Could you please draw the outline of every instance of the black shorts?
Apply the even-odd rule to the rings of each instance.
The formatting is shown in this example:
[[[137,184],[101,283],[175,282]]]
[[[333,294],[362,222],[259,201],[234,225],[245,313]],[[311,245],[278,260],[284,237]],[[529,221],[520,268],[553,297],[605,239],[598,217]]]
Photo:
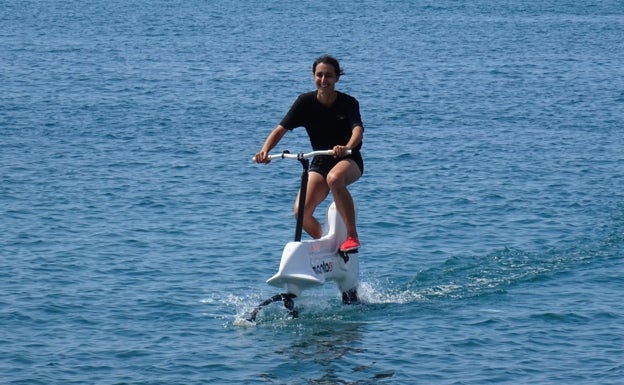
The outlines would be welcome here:
[[[314,157],[311,163],[310,170],[318,173],[322,175],[326,178],[330,170],[339,162],[344,159],[353,159],[361,171],[362,175],[364,170],[363,160],[360,152],[358,151],[344,158],[337,159],[332,156],[322,155]]]

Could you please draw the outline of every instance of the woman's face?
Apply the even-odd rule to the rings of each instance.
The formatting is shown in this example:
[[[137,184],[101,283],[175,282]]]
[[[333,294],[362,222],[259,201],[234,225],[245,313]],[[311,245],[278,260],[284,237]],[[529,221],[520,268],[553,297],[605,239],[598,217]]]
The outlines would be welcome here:
[[[318,63],[315,69],[314,79],[317,89],[324,92],[330,91],[334,91],[334,86],[338,79],[334,66],[329,64],[323,63]]]

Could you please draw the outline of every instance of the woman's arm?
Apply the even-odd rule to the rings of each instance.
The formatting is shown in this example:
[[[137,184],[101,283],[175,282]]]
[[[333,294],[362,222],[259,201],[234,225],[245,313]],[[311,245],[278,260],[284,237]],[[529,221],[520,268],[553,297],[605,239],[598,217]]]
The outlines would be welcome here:
[[[265,141],[260,151],[255,156],[255,161],[258,163],[268,163],[271,161],[268,157],[270,151],[277,145],[288,130],[284,127],[282,125],[278,125],[269,135]]]
[[[347,144],[343,146],[341,145],[337,145],[333,147],[334,153],[334,158],[341,158],[346,155],[346,151],[354,148],[359,145],[362,141],[363,137],[363,132],[364,130],[362,126],[358,125],[352,129],[352,134]]]

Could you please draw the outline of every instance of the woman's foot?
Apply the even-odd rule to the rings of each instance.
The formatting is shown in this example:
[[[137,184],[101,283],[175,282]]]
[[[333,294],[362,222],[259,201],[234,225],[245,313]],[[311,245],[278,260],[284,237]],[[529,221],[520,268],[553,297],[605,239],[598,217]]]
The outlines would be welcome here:
[[[351,252],[356,250],[360,247],[360,243],[358,239],[354,237],[347,237],[346,241],[341,245],[339,250],[342,252]]]

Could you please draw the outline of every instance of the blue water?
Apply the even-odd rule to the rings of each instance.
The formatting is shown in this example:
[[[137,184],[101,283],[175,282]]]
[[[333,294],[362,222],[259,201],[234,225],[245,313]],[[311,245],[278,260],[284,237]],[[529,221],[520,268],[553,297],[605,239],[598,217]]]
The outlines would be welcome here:
[[[4,1],[0,9],[0,383],[16,384],[620,384],[624,379],[624,100],[624,5],[618,1],[396,1],[318,2],[117,1]],[[305,292],[297,304],[302,316],[292,321],[278,305],[263,310],[255,326],[239,328],[237,321],[264,299],[278,292],[264,283],[276,270],[283,245],[293,237],[292,205],[301,173],[296,162],[280,161],[263,167],[249,161],[299,93],[312,90],[311,62],[323,52],[339,56],[346,71],[337,88],[359,98],[366,129],[364,147],[366,174],[351,188],[359,209],[362,305],[344,307],[333,284]],[[279,150],[309,151],[304,129],[286,135]]]

